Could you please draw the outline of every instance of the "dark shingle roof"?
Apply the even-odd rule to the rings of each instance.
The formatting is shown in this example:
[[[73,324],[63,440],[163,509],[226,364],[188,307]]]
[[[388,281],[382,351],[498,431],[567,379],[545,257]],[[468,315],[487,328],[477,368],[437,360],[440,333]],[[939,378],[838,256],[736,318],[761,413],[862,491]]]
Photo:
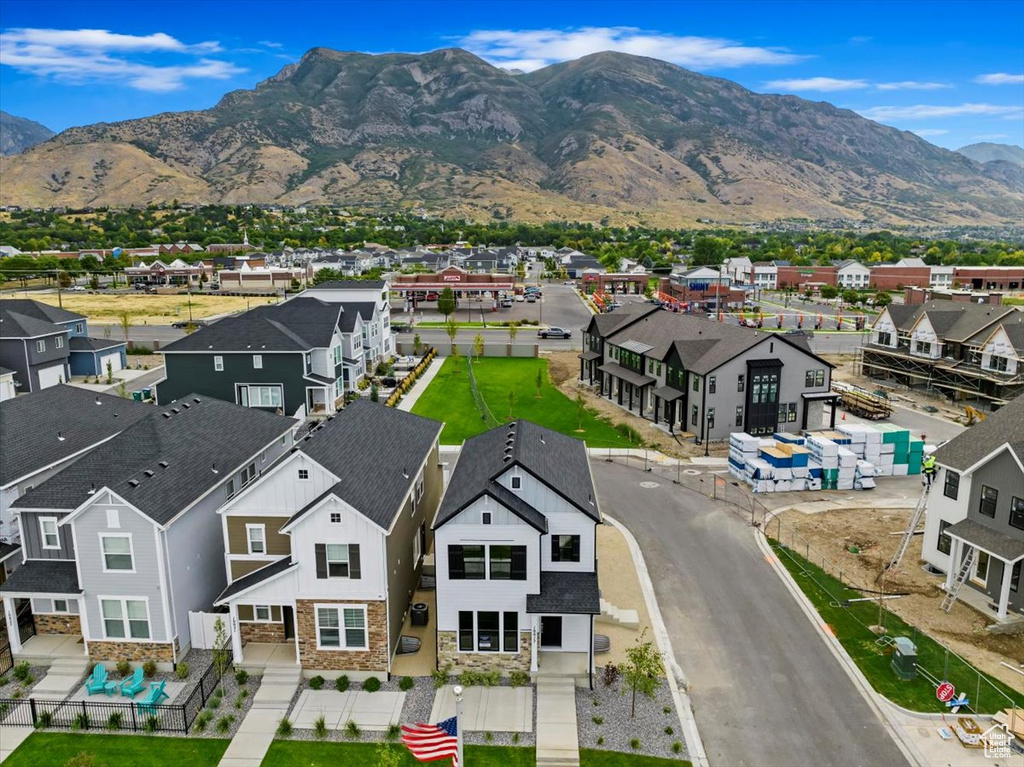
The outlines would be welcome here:
[[[0,562],[2,562],[21,550],[21,546],[17,544],[0,542]]]
[[[69,348],[73,351],[97,351],[120,346],[126,346],[126,342],[112,339],[103,339],[79,336],[74,336],[69,339]]]
[[[1024,394],[990,415],[983,421],[972,426],[938,448],[934,454],[937,463],[959,471],[964,471],[995,451],[1000,445],[1008,444],[1020,459],[1024,461]]]
[[[59,385],[0,403],[0,487],[69,457],[115,435],[153,412],[152,406],[107,394],[98,394],[69,385]]]
[[[540,575],[540,594],[527,595],[527,613],[582,614],[597,614],[601,612],[597,572],[578,572],[542,571]]]
[[[254,571],[234,581],[214,600],[214,604],[219,604],[233,596],[260,583],[282,574],[291,568],[293,563],[290,556],[285,556],[272,563]]]
[[[19,566],[0,587],[0,591],[16,593],[42,593],[65,594],[82,593],[78,581],[76,565],[75,561],[55,560],[30,560]]]
[[[76,322],[86,319],[84,315],[72,312],[56,306],[30,299],[3,299],[2,305],[11,311],[43,321],[54,323]]]
[[[8,309],[0,301],[0,338],[31,338],[65,332],[67,330],[48,321],[39,319]]]
[[[266,446],[296,426],[292,419],[210,398],[188,395],[167,406],[150,409],[150,415],[129,427],[99,450],[91,452],[17,500],[14,505],[21,508],[74,509],[87,500],[91,488],[107,487],[159,524],[164,525]]]
[[[899,330],[907,330],[917,318],[919,307],[911,305],[897,304],[891,304],[885,308],[889,317]]]
[[[987,304],[975,304],[942,300],[932,300],[914,307],[903,307],[903,312],[898,312],[901,320],[895,323],[902,330],[907,330],[917,322],[922,315],[927,315],[928,321],[937,335],[941,338],[953,341],[964,341],[980,332],[1001,318],[1011,316],[1015,310],[1011,307]],[[914,310],[908,315],[903,314],[908,308]],[[890,305],[890,314],[896,322],[897,316],[892,313]]]
[[[399,513],[420,468],[428,456],[444,424],[403,411],[360,399],[349,405],[298,445],[300,450],[340,479],[328,492],[335,494],[383,529],[389,529],[395,517]],[[295,514],[287,524],[292,524],[309,510],[316,501]]]
[[[542,513],[494,480],[513,466],[519,466],[546,484],[585,514],[599,522],[601,518],[592,481],[586,448],[583,442],[547,429],[528,421],[519,420],[496,428],[466,440],[438,512],[434,527],[439,527],[484,494],[490,494],[531,525],[545,532],[547,520]]]
[[[1010,562],[1024,557],[1024,540],[1014,539],[975,520],[965,519],[947,528],[945,533],[961,538],[969,543],[976,545],[982,549]]]

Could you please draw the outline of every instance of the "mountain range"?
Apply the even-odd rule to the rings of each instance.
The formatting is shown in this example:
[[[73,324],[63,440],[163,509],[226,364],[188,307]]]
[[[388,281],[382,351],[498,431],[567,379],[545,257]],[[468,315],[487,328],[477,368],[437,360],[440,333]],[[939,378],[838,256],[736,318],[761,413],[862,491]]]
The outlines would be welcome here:
[[[47,140],[56,134],[48,128],[37,122],[12,115],[0,110],[0,155],[9,155],[18,153]]]
[[[1014,165],[1024,167],[1024,150],[1021,146],[986,142],[982,142],[961,147],[957,152],[979,163],[997,162],[1001,161],[1010,163]]]
[[[616,53],[600,53],[516,75],[457,48],[424,53],[372,55],[315,48],[253,89],[229,92],[211,109],[73,128],[18,155],[0,159],[0,203],[39,206],[119,206],[160,202],[374,205],[478,218],[553,219],[680,224],[700,219],[754,221],[787,217],[870,219],[877,222],[990,224],[1021,221],[1023,182],[1019,169],[1006,162],[981,163],[832,105],[791,96],[755,93],[727,80],[701,75],[659,60]]]

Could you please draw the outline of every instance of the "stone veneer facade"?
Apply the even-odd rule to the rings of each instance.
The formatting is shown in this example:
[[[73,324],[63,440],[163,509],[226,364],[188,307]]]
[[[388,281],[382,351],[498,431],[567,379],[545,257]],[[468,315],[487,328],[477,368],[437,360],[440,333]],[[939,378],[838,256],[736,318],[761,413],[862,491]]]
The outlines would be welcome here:
[[[251,642],[258,643],[280,643],[288,641],[285,637],[285,627],[283,622],[239,622],[242,644]]]
[[[115,661],[125,660],[137,663],[143,663],[148,660],[152,660],[158,663],[173,663],[177,641],[173,643],[129,642],[121,642],[104,640],[94,641],[90,640],[88,644],[89,658],[94,661]]]
[[[439,667],[444,668],[450,665],[455,673],[463,670],[486,671],[498,671],[506,674],[513,671],[530,672],[532,647],[532,633],[528,631],[520,631],[520,652],[515,654],[482,652],[471,653],[458,651],[457,632],[440,630],[437,634],[437,654]]]
[[[387,601],[360,602],[367,606],[368,651],[332,650],[317,650],[315,605],[342,605],[351,606],[357,603],[351,601],[319,600],[297,600],[295,605],[300,663],[304,669],[331,671],[352,671],[387,672],[389,655],[387,632]]]
[[[79,615],[75,614],[33,614],[36,633],[43,634],[81,635],[81,624]]]

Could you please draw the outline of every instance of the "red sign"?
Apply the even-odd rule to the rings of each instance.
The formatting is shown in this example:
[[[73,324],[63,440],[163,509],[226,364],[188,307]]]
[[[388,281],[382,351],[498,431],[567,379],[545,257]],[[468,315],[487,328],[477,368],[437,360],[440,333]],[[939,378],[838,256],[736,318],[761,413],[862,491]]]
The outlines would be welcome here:
[[[461,275],[443,275],[443,281],[448,282],[457,282],[461,281]]]
[[[955,686],[948,682],[944,682],[937,687],[936,696],[938,700],[945,703],[953,699],[955,692]]]

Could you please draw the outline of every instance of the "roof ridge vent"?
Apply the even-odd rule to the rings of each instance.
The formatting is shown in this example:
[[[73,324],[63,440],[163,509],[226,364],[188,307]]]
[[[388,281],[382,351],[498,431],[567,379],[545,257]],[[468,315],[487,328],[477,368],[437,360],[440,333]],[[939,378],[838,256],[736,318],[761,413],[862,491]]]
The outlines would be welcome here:
[[[161,415],[165,418],[170,418],[171,416],[172,415],[168,412],[165,412]]]
[[[512,459],[511,455],[505,455],[503,458],[503,463],[506,463],[512,460]]]
[[[140,483],[138,479],[130,479],[128,482],[131,487],[137,487]]]
[[[183,403],[183,408],[185,409],[189,409],[190,407],[190,403]]]
[[[144,472],[145,476],[150,477],[154,476],[155,472],[151,469],[146,469],[148,470],[144,470]]]
[[[197,397],[196,397],[192,399],[194,403],[198,404],[202,401]]]
[[[180,412],[181,412],[179,408],[173,408],[172,407],[171,412],[175,414],[180,414]]]
[[[161,460],[158,465],[162,468],[167,468],[169,463],[165,460]]]

